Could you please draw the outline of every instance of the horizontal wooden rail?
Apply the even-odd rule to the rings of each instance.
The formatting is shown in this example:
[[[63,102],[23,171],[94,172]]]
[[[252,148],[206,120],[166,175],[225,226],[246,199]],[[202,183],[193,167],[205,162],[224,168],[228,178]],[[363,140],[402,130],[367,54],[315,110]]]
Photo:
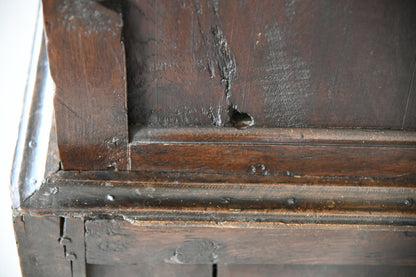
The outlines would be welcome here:
[[[113,264],[136,264],[140,263],[151,264],[165,263],[176,264],[302,264],[353,265],[415,265],[416,245],[416,234],[413,227],[340,226],[316,225],[293,225],[277,224],[268,228],[260,225],[255,228],[224,226],[217,228],[214,224],[203,226],[196,226],[176,225],[167,226],[158,222],[144,224],[140,222],[134,223],[116,220],[92,220],[85,223],[86,257],[87,263],[112,265]]]
[[[293,176],[373,176],[391,177],[411,175],[416,173],[416,132],[371,130],[357,129],[331,129],[291,128],[267,129],[256,128],[244,130],[239,130],[232,128],[209,128],[195,129],[191,128],[171,129],[160,129],[145,128],[133,130],[130,145],[130,170],[194,172],[250,175]]]
[[[395,130],[365,129],[351,129],[335,128],[331,129],[305,128],[249,128],[244,130],[240,130],[235,128],[145,128],[138,126],[131,126],[129,128],[131,145],[143,143],[173,142],[216,143],[222,142],[235,143],[260,143],[271,144],[292,143],[347,144],[370,145],[416,145],[416,132]]]

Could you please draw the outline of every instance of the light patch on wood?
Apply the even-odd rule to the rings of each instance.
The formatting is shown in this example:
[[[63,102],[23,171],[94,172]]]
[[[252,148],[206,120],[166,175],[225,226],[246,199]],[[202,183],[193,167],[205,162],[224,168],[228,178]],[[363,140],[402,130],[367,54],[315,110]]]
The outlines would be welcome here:
[[[300,1],[296,0],[286,0],[285,3],[285,14],[287,18],[291,21],[292,19],[296,14],[295,4]]]
[[[275,121],[277,126],[290,126],[303,127],[298,122],[304,122],[304,108],[307,104],[310,93],[310,80],[311,76],[309,66],[298,53],[295,39],[297,35],[290,30],[282,27],[276,22],[270,25],[266,25],[264,35],[268,50],[267,63],[264,70],[265,74],[260,79],[260,83],[264,96],[264,102],[266,109],[266,117],[270,120]]]
[[[115,35],[120,35],[112,30],[109,26],[115,26],[119,28],[123,27],[123,22],[121,14],[121,3],[114,2],[112,8],[108,8],[101,4],[94,1],[77,0],[73,1],[65,0],[59,2],[57,9],[60,16],[56,21],[66,25],[66,31],[75,30],[78,22],[82,22],[83,30],[83,35],[89,35],[92,33],[98,34],[107,31]],[[119,10],[116,12],[111,10]]]
[[[207,239],[196,239],[186,241],[181,245],[174,250],[172,255],[169,259],[165,259],[165,263],[176,264],[196,264],[217,263],[218,258],[217,250],[223,247],[214,241]]]

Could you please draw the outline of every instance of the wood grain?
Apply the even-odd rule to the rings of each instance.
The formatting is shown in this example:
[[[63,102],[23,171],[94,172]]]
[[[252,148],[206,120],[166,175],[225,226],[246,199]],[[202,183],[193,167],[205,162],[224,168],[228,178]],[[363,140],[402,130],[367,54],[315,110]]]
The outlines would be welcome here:
[[[42,188],[22,206],[22,212],[40,215],[69,215],[74,214],[88,218],[122,218],[133,221],[187,222],[191,223],[206,222],[227,222],[237,225],[257,222],[280,223],[349,224],[390,225],[401,226],[405,225],[416,226],[416,200],[415,180],[406,178],[394,179],[350,178],[327,178],[305,177],[300,178],[267,176],[244,178],[236,176],[167,173],[125,172],[59,172],[50,178]]]
[[[218,265],[218,276],[225,277],[258,277],[281,276],[301,277],[310,276],[333,277],[356,277],[375,276],[386,277],[391,276],[410,277],[415,275],[416,271],[416,266],[385,266],[381,265],[377,266],[363,265],[301,265]]]
[[[191,172],[255,174],[266,175],[311,176],[344,176],[348,175],[357,176],[379,176],[388,177],[415,174],[416,170],[415,164],[416,148],[397,148],[393,147],[375,148],[339,146],[303,146],[235,145],[226,144],[221,145],[167,144],[159,144],[141,145],[137,144],[131,147],[132,170],[168,171]]]
[[[263,129],[257,128],[246,130],[239,130],[227,128],[201,128],[161,129],[146,128],[137,130],[130,145],[131,170],[154,171],[171,171],[253,175],[290,176],[370,176],[389,177],[411,175],[416,174],[416,137],[415,132],[368,130],[318,129],[301,128],[283,129]]]
[[[416,57],[415,60],[412,78],[409,84],[409,89],[407,98],[406,105],[403,115],[403,119],[402,126],[403,129],[407,129],[414,128],[413,124],[416,120]]]
[[[75,169],[79,170],[96,169],[126,169],[127,121],[124,44],[121,39],[123,23],[120,4],[115,1],[107,1],[102,3],[97,1],[84,1],[44,0],[43,7],[49,59],[52,77],[56,85],[55,102],[55,112],[58,147],[63,169]]]
[[[402,129],[416,129],[413,88],[409,99],[409,85],[412,81],[416,54],[416,3],[410,0],[390,1],[272,1],[216,1],[212,0],[156,1],[128,0],[125,17],[129,98],[129,123],[157,127],[227,126],[230,120],[227,111],[230,104],[236,104],[239,110],[253,116],[257,127],[370,127]]]
[[[64,220],[62,237],[60,239],[60,243],[64,248],[66,259],[70,261],[72,277],[87,277],[85,258],[85,250],[84,227],[84,219],[80,218],[66,217]]]
[[[65,259],[65,255],[63,247],[59,244],[60,230],[60,224],[59,217],[48,216],[42,217],[37,217],[28,215],[14,216],[14,227],[17,241],[21,267],[23,276],[40,277],[56,277],[58,272],[60,277],[72,277],[70,262]]]
[[[126,264],[147,263],[156,264],[165,262],[175,264],[301,264],[378,265],[416,265],[416,242],[415,229],[411,227],[396,228],[386,227],[311,225],[273,225],[268,228],[228,228],[183,226],[166,226],[157,222],[146,226],[140,223],[134,224],[124,221],[91,220],[86,222],[86,255],[88,263],[113,265],[122,262]]]
[[[128,0],[124,1],[42,0],[51,71],[56,85],[55,104],[57,139],[63,170],[48,176],[38,191],[23,201],[15,225],[24,274],[31,276],[83,276],[136,275],[136,271],[145,276],[244,275],[269,275],[277,269],[280,273],[329,275],[342,274],[360,275],[359,271],[383,274],[413,273],[416,265],[416,133],[415,101],[416,5],[414,1],[302,1]],[[229,128],[231,108],[254,118],[256,128],[238,130]],[[343,126],[350,129],[313,129]],[[65,237],[70,245],[58,245]],[[217,272],[213,271],[212,264],[218,264]],[[286,127],[314,127],[292,129]]]
[[[148,264],[132,265],[127,265],[122,263],[118,265],[102,265],[88,264],[87,267],[89,277],[112,277],[116,276],[129,277],[147,277],[151,276],[156,277],[184,277],[189,276],[208,277],[212,277],[212,265],[177,265],[165,264],[165,263],[153,265]]]
[[[374,145],[378,146],[383,145],[409,146],[416,145],[416,132],[404,131],[397,131],[382,129],[353,129],[329,128],[325,129],[311,128],[252,128],[244,130],[239,130],[235,128],[152,128],[136,127],[132,126],[130,129],[130,140],[133,145],[136,143],[168,142],[190,142],[195,143],[214,142],[222,142],[254,144],[296,144],[328,144],[337,145],[341,144],[352,145]]]

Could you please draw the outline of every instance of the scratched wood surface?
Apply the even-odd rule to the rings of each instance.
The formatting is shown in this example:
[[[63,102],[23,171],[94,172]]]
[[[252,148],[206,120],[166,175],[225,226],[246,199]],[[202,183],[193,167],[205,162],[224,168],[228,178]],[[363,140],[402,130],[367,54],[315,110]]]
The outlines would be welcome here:
[[[175,224],[168,226],[162,222],[155,221],[144,225],[140,220],[135,223],[119,220],[92,220],[85,223],[86,258],[88,263],[114,265],[121,263],[126,264],[135,264],[139,263],[150,264],[168,263],[175,264],[329,264],[346,265],[350,264],[363,265],[416,265],[416,239],[414,227],[368,226],[299,225],[277,224],[228,228],[224,226],[198,226]]]
[[[272,0],[252,1],[185,0],[181,1],[128,0],[125,9],[126,40],[129,95],[129,123],[157,127],[192,126],[226,126],[230,121],[228,110],[231,105],[236,105],[239,111],[249,113],[258,127],[368,127],[404,129],[416,129],[415,63],[416,53],[416,2],[410,0],[388,1],[357,0],[349,1],[276,1]]]
[[[394,178],[390,180],[366,178],[303,178],[267,176],[260,178],[246,178],[242,176],[233,176],[189,174],[151,174],[144,172],[119,173],[107,172],[58,172],[49,178],[37,194],[24,203],[23,210],[39,215],[76,213],[86,217],[105,217],[117,215],[143,220],[192,221],[264,222],[366,224],[415,225],[416,199],[415,179]]]
[[[192,128],[164,129],[143,128],[136,131],[133,136],[133,142],[129,145],[131,170],[197,172],[232,174],[286,176],[373,176],[388,177],[412,175],[416,175],[416,132],[392,131],[345,130],[341,129],[332,130],[299,128],[287,129],[275,129],[253,128],[245,130],[237,130],[233,128],[201,128],[196,130]]]
[[[71,267],[70,262],[66,260],[63,246],[59,244],[60,232],[60,224],[59,217],[50,216],[38,217],[27,215],[13,217],[14,226],[18,248],[22,273],[23,276],[44,277],[54,277],[58,276],[65,277],[72,277]]]
[[[383,147],[341,146],[321,146],[265,145],[240,145],[226,144],[208,145],[204,144],[200,145],[181,143],[176,144],[160,143],[152,144],[136,144],[131,147],[131,170],[165,171],[221,173],[228,174],[232,173],[237,174],[303,176],[375,176],[390,177],[416,174],[415,162],[416,148]]]
[[[124,45],[121,40],[123,23],[120,5],[115,2],[44,0],[43,7],[49,59],[51,74],[56,86],[54,103],[58,146],[63,169],[76,169],[80,170],[95,169],[126,169],[127,127],[125,69]]]

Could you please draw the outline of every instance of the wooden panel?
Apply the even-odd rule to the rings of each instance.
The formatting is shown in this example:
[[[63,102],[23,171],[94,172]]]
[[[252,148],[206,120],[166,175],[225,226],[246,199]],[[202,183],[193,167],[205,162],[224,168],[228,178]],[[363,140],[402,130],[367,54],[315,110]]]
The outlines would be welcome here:
[[[398,227],[331,225],[290,225],[285,224],[255,225],[247,224],[245,228],[227,228],[226,224],[219,228],[214,225],[198,227],[194,225],[178,224],[167,225],[162,223],[154,222],[146,225],[139,221],[135,223],[118,220],[107,221],[103,220],[86,221],[86,255],[88,263],[113,265],[121,262],[125,264],[145,263],[156,264],[165,262],[175,264],[286,264],[333,264],[390,265],[416,265],[416,231],[414,227]]]
[[[240,130],[225,128],[220,130],[213,128],[194,131],[190,128],[186,129],[170,130],[145,128],[137,131],[130,146],[131,170],[166,171],[196,172],[255,175],[290,176],[379,176],[388,177],[408,175],[414,175],[416,171],[416,136],[414,132],[391,131],[386,132],[380,131],[301,129],[258,129]]]
[[[127,122],[126,107],[125,63],[124,46],[121,40],[123,23],[120,4],[116,1],[82,1],[44,0],[43,5],[51,74],[56,84],[55,107],[57,138],[60,156],[64,169],[77,169],[81,170],[94,169],[126,169]]]
[[[239,110],[253,115],[256,126],[265,127],[353,127],[416,128],[415,111],[408,99],[416,54],[416,2],[411,0],[389,1],[354,0],[350,1],[236,1],[192,0],[176,1],[165,0],[155,1],[128,0],[125,18],[129,96],[129,123],[155,127],[229,125],[230,120],[228,110],[231,105],[237,105]]]
[[[56,277],[58,272],[60,277],[72,277],[70,262],[65,259],[65,255],[63,247],[59,244],[60,230],[60,224],[59,217],[36,217],[27,215],[23,215],[18,217],[14,217],[14,226],[20,259],[22,274],[25,277]]]
[[[356,277],[377,276],[384,277],[393,276],[408,277],[415,276],[416,272],[416,267],[412,266],[384,266],[354,265],[350,266],[340,265],[218,265],[218,276],[225,277],[261,277],[280,276],[303,277],[311,276],[330,277]]]
[[[127,277],[178,277],[194,276],[201,277],[212,277],[212,265],[174,265],[162,263],[162,264],[151,265],[147,264],[135,265],[100,265],[88,264],[87,267],[88,277],[114,277],[118,276]]]

